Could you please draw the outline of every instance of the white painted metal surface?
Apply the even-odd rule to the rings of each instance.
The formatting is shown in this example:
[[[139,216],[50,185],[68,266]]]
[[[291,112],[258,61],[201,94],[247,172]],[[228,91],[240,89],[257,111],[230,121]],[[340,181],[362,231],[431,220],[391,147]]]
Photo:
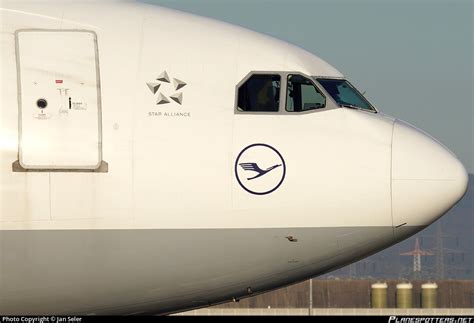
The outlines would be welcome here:
[[[71,30],[33,30],[17,30],[17,62],[19,73],[19,103],[20,107],[19,134],[19,162],[25,169],[93,169],[98,167],[101,161],[101,122],[100,113],[97,52],[95,33],[89,31]]]
[[[468,176],[464,167],[458,160],[455,155],[430,136],[424,134],[421,130],[403,122],[398,121],[394,123],[392,153],[392,196],[394,225],[399,225],[406,223],[410,225],[421,225],[431,219],[440,217],[451,208],[465,191],[468,180]]]
[[[386,247],[432,223],[463,196],[466,186],[466,171],[452,154],[425,134],[386,115],[339,107],[321,87],[327,99],[327,110],[302,113],[239,114],[235,112],[236,85],[252,71],[279,71],[342,78],[342,74],[323,60],[293,45],[235,26],[171,10],[132,2],[33,2],[3,1],[0,10],[1,36],[0,181],[0,313],[162,313],[201,306],[245,296],[250,286],[256,293],[312,277]],[[260,143],[273,147],[282,157],[263,151],[249,151],[242,162],[275,165],[283,164],[260,182],[250,185],[246,171],[236,170],[238,157],[246,147]],[[87,110],[71,109],[66,116],[59,113],[62,102],[54,80],[64,76],[63,84],[87,106]],[[45,87],[51,119],[35,119],[37,97],[44,94],[32,90],[37,75]],[[285,172],[284,181],[268,195],[250,194],[243,186],[259,191],[278,182]],[[95,58],[100,62],[101,115],[96,91]],[[95,168],[102,159],[110,164],[107,173],[83,172]],[[15,32],[19,34],[20,65],[21,87],[18,82]],[[46,43],[52,52],[38,54],[37,47]],[[29,171],[19,171],[12,166],[19,159]],[[94,56],[94,34],[97,40],[98,57]]]

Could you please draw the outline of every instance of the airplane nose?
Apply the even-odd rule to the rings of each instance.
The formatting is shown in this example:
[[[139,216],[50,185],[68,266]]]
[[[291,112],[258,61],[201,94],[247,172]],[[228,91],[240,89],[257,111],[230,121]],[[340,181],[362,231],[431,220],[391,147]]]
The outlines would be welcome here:
[[[394,122],[392,150],[392,214],[394,227],[405,226],[427,226],[440,217],[462,198],[467,189],[468,177],[466,170],[462,164],[452,152],[426,133],[400,120]]]

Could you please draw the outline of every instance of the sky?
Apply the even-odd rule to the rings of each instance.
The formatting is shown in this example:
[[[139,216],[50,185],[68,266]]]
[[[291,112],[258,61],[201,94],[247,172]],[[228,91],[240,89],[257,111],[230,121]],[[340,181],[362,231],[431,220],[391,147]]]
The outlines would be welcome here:
[[[217,19],[245,27],[297,45],[319,56],[342,72],[381,112],[406,121],[428,132],[452,150],[460,159],[470,173],[474,173],[474,86],[473,82],[474,68],[473,60],[474,48],[474,1],[468,0],[416,0],[412,1],[378,0],[365,1],[355,0],[312,0],[147,0],[142,1]]]

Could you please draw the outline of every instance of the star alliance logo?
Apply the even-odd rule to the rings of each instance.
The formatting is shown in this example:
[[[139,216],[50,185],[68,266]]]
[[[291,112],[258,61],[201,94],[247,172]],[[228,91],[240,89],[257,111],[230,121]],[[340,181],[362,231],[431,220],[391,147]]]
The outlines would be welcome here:
[[[156,79],[155,81],[146,83],[149,89],[154,95],[158,94],[157,95],[156,105],[162,105],[169,104],[171,100],[180,105],[182,105],[183,101],[183,92],[180,90],[188,84],[176,78],[172,78],[172,82],[167,72],[163,71]],[[173,88],[173,94],[168,96],[163,93],[167,93],[169,91],[163,91],[165,87],[169,87],[171,84]]]

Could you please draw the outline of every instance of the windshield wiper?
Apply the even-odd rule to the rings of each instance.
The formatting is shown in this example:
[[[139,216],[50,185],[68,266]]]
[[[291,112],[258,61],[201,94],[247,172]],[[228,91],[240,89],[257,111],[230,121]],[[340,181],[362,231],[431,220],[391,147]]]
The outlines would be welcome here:
[[[366,108],[361,107],[351,104],[340,104],[340,106],[349,108],[354,109],[365,111],[373,112],[374,113],[378,113],[376,112],[378,111],[373,108],[368,109]]]
[[[355,105],[349,104],[339,104],[343,107],[345,107],[355,109],[365,109],[363,108]]]

